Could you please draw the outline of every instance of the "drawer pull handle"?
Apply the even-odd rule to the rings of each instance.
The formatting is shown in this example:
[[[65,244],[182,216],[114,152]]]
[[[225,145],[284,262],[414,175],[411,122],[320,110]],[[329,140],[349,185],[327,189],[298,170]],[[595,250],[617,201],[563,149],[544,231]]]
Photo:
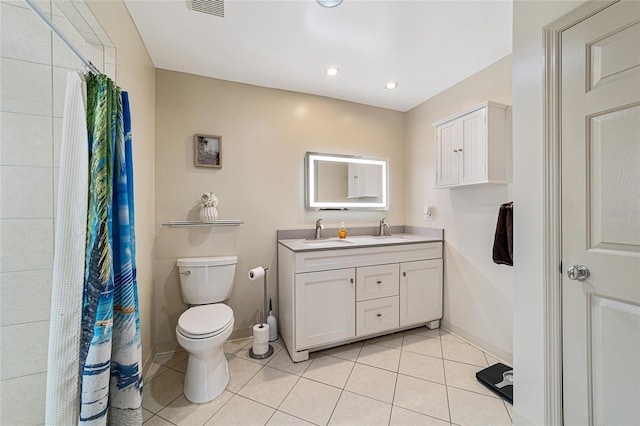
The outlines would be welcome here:
[[[375,316],[380,317],[382,317],[382,315],[383,314],[379,313]]]
[[[377,284],[380,285],[382,284],[382,281],[377,281]]]
[[[350,280],[351,285],[352,284],[354,283],[354,279],[352,277]]]
[[[406,277],[407,273],[406,275],[406,272],[403,272],[402,276],[403,274],[403,277]]]

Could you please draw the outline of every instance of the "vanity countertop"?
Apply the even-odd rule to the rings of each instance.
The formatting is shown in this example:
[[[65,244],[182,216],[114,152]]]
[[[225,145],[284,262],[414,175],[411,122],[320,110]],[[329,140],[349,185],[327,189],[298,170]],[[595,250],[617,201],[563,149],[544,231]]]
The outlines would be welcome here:
[[[412,234],[395,234],[388,236],[349,236],[345,239],[340,239],[336,237],[316,240],[310,239],[291,239],[279,240],[280,244],[295,252],[344,249],[396,245],[412,244],[436,242],[442,242],[443,238]]]

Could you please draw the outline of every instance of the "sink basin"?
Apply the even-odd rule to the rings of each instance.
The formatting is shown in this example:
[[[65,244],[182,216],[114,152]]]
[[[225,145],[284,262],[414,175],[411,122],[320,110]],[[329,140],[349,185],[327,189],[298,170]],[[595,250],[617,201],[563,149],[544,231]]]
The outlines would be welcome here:
[[[354,242],[343,239],[332,238],[330,239],[306,240],[302,242],[309,247],[323,247],[344,244],[351,244]]]

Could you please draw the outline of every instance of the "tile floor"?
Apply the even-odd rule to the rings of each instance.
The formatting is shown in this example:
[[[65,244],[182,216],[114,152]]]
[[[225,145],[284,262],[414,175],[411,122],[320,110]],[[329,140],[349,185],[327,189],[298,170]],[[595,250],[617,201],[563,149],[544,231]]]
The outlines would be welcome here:
[[[190,404],[183,396],[183,383],[187,360],[185,351],[157,356],[145,380],[143,402],[145,426],[172,425],[345,425],[427,425],[432,426],[459,425],[511,425],[511,405],[477,383],[475,372],[495,363],[496,359],[444,330],[429,330],[423,327],[313,353],[307,362],[293,363],[280,339],[273,343],[275,354],[264,360],[253,360],[248,355],[251,339],[227,342],[224,348],[229,362],[230,378],[226,391],[213,401],[200,405]]]

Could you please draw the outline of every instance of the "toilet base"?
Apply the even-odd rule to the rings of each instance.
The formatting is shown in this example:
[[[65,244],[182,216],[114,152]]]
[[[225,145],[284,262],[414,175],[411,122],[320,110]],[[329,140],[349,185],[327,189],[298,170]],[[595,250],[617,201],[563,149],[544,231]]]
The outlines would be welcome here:
[[[184,388],[184,392],[186,399],[193,403],[205,403],[214,399],[224,391],[229,381],[229,374],[228,365],[222,345],[216,353],[204,359],[192,354],[189,355],[187,370],[185,375]]]

